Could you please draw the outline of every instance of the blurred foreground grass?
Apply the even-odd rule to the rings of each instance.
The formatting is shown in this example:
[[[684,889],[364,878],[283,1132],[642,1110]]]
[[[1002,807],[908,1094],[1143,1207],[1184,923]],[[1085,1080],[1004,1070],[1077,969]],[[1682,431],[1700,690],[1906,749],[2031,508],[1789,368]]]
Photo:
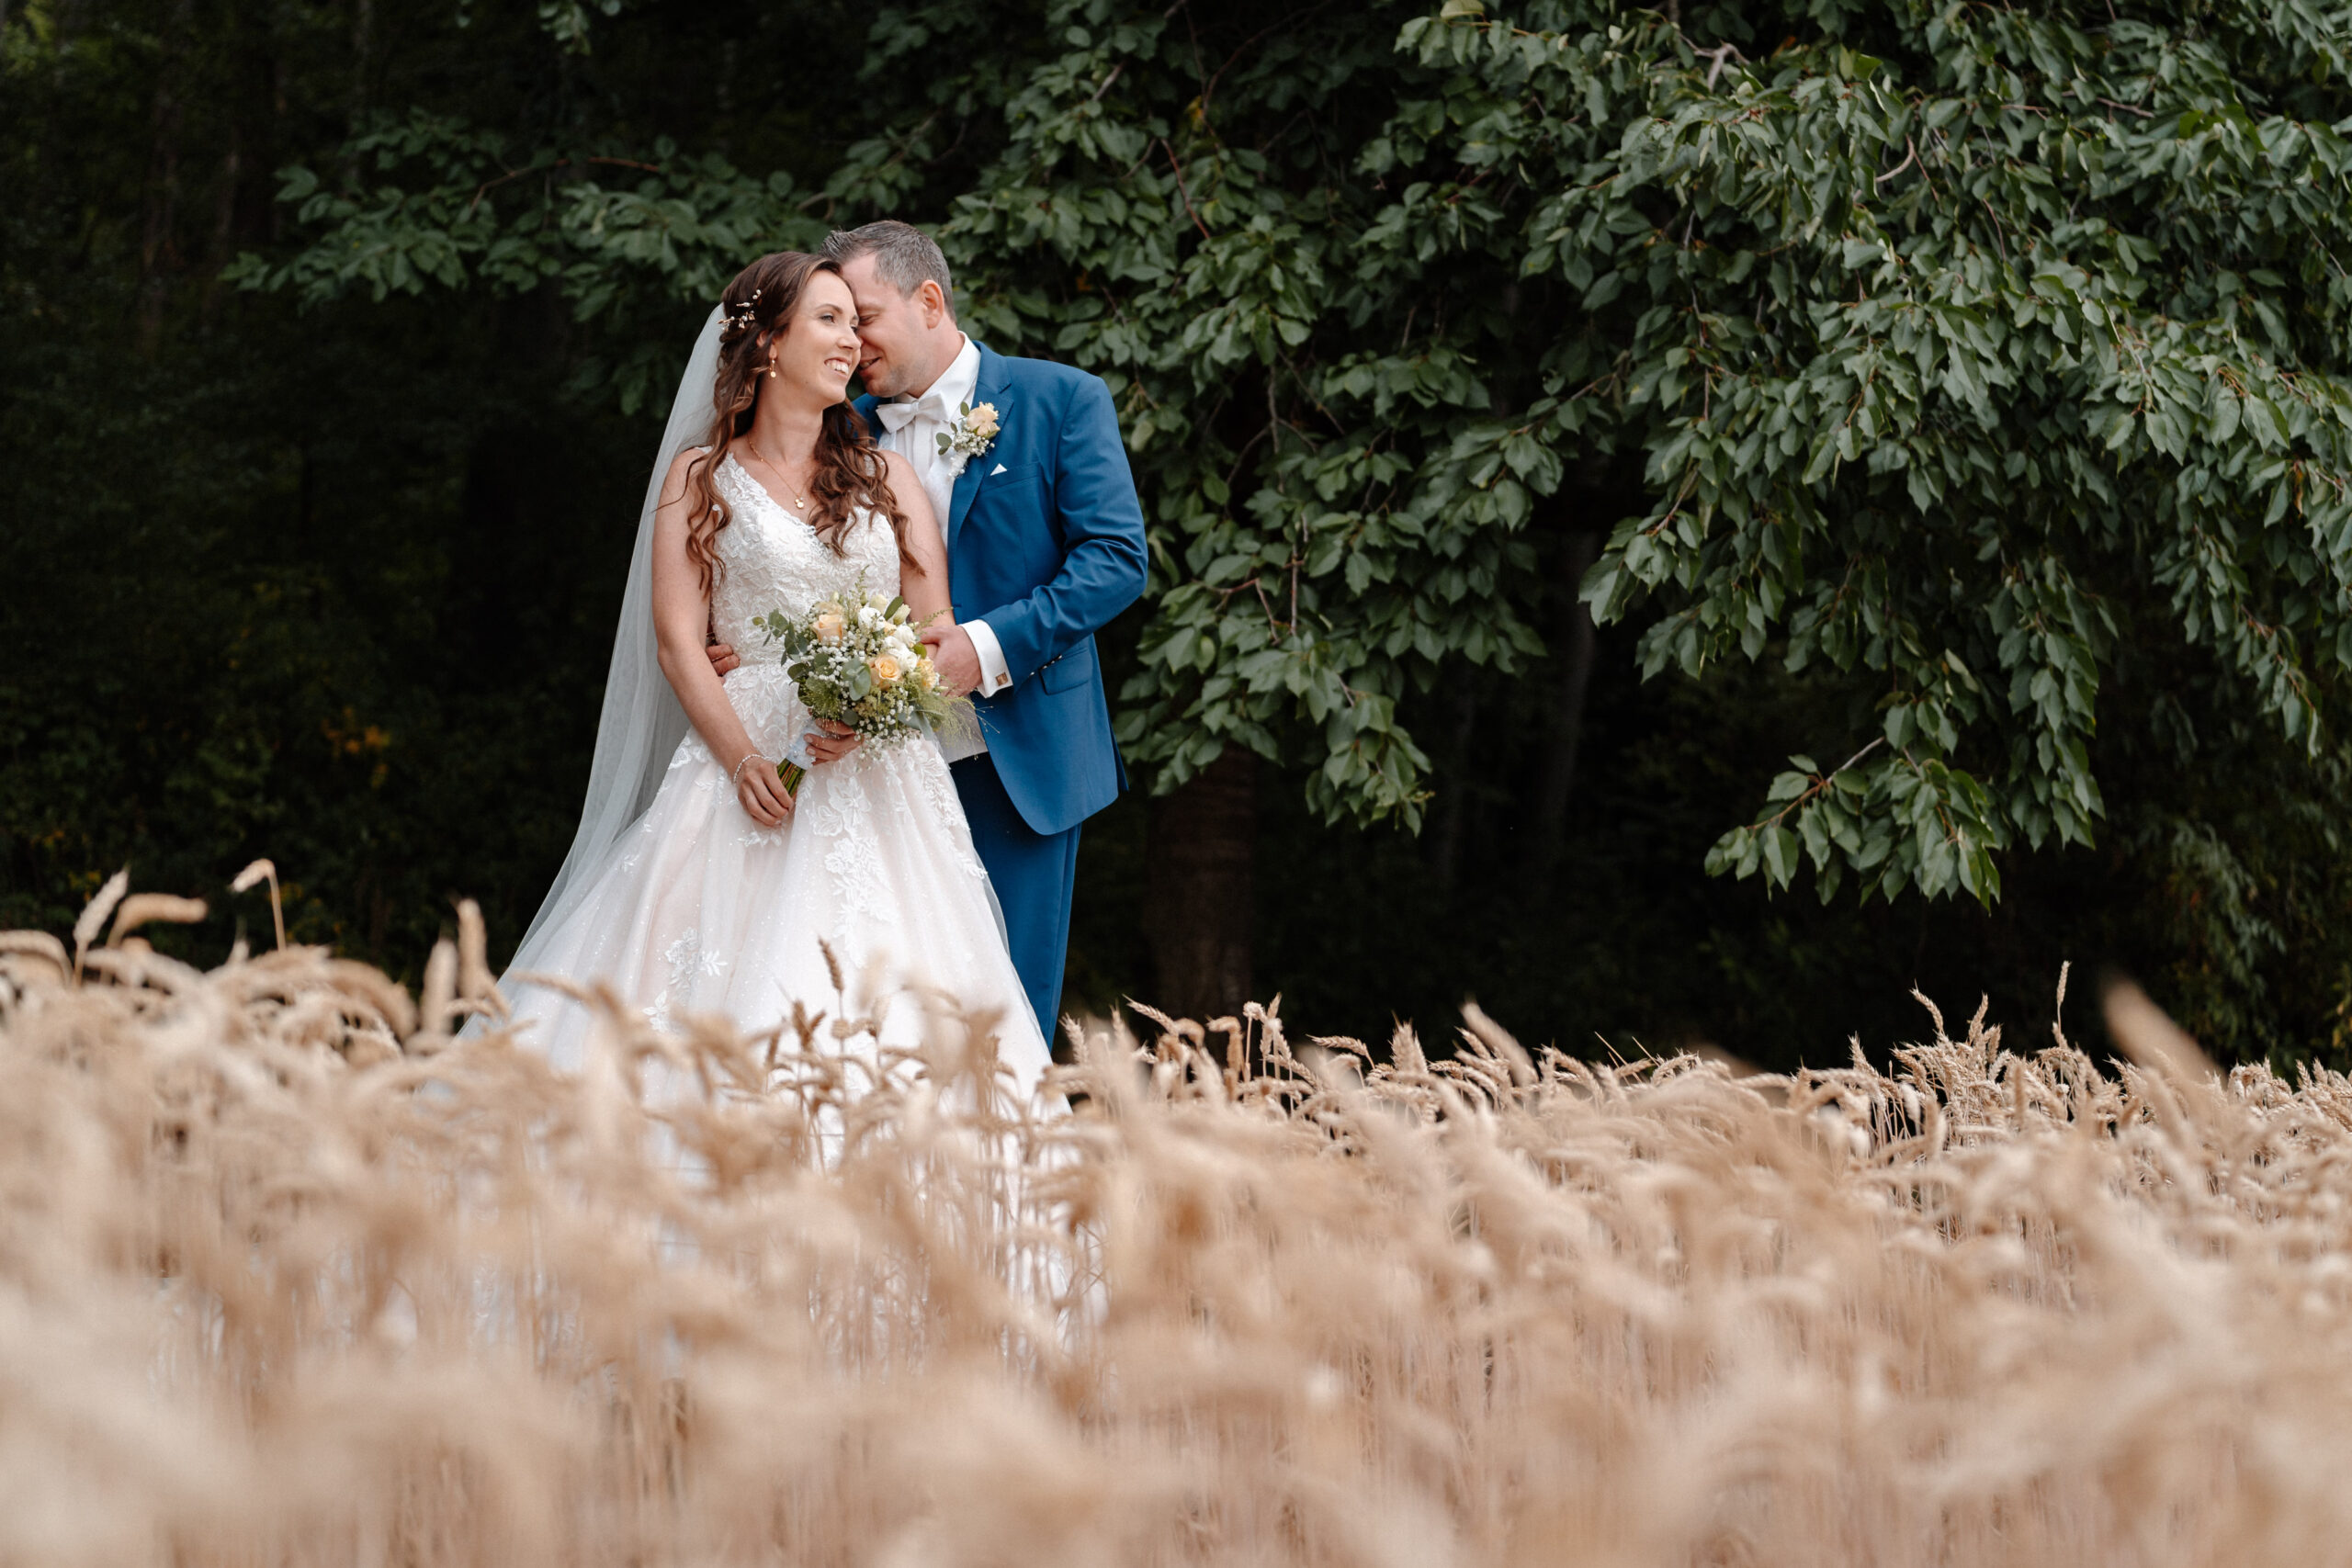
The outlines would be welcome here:
[[[1870,1066],[1765,1077],[1691,1056],[1604,1066],[1527,1052],[1475,1012],[1456,1054],[1432,1057],[1408,1029],[1377,1063],[1354,1042],[1292,1043],[1274,1016],[1090,1035],[1050,1104],[1009,1102],[984,1028],[948,1028],[919,1052],[879,1058],[853,994],[749,1039],[713,1021],[664,1035],[612,999],[589,1071],[565,1078],[503,1033],[455,1032],[492,994],[478,917],[427,963],[421,999],[369,968],[294,947],[200,971],[146,949],[137,928],[194,908],[115,888],[74,935],[0,934],[0,1562],[221,1564],[1907,1563],[2335,1563],[2352,1532],[2352,1081],[2213,1069],[2134,992],[2108,998],[2132,1062],[2098,1064],[2064,1041],[2013,1050],[1984,1018]]]

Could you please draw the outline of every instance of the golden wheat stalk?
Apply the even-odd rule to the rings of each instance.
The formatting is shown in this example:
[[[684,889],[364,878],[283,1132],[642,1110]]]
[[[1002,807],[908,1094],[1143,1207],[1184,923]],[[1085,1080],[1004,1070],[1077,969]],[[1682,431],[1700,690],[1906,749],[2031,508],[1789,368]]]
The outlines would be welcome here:
[[[585,1071],[564,1077],[503,1032],[452,1032],[492,1000],[478,909],[427,960],[422,1005],[378,972],[298,947],[201,971],[117,937],[169,912],[115,879],[63,943],[38,932],[0,935],[0,1562],[187,1564],[1278,1563],[2325,1564],[2343,1559],[2352,1374],[2352,1082],[2328,1072],[2217,1071],[2142,998],[2109,998],[2123,1063],[2098,1063],[2068,1041],[2012,1052],[1984,1014],[1870,1062],[1772,1077],[1690,1055],[1601,1064],[1527,1047],[1473,1009],[1456,1054],[1291,1038],[1277,1004],[1201,1024],[1154,1015],[1151,1038],[1091,1027],[1038,1102],[1011,1102],[984,1026],[933,998],[932,1038],[886,1052],[855,971],[753,1035],[706,1018],[667,1033],[592,983],[602,1030]]]

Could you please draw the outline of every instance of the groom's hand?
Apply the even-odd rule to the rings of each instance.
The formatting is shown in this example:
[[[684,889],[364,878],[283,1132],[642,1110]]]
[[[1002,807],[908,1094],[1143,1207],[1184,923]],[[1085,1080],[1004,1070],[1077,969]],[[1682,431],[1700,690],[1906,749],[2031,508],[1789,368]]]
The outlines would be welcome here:
[[[808,750],[814,761],[820,764],[836,762],[860,746],[862,738],[849,727],[830,720],[813,719],[818,733],[808,738]]]
[[[956,696],[968,696],[979,686],[982,673],[978,656],[967,631],[959,625],[925,628],[920,635],[920,640],[932,649],[933,662],[945,686]]]
[[[716,673],[722,678],[740,666],[741,661],[731,646],[722,643],[713,642],[706,650]]]

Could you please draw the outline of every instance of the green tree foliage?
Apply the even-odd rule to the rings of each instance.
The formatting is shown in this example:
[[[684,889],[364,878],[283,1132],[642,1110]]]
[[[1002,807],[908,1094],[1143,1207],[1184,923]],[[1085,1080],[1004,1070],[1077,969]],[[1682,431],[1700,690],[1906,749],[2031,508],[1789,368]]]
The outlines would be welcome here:
[[[1327,818],[1419,820],[1429,761],[1395,705],[1456,660],[1511,671],[1532,652],[1530,518],[1580,457],[1638,451],[1648,504],[1616,528],[1585,592],[1607,620],[1656,604],[1640,648],[1645,672],[1768,656],[1871,693],[1844,762],[1792,757],[1756,822],[1724,835],[1712,863],[1787,886],[1809,857],[1825,899],[1851,874],[1864,892],[1997,895],[2001,849],[2092,841],[2107,807],[2090,756],[2103,682],[2127,638],[2177,634],[2216,653],[2230,687],[2316,760],[2333,741],[2337,676],[2352,657],[2345,330],[2344,18],[2315,7],[2218,6],[2167,19],[1914,4],[1817,17],[1762,60],[1744,51],[1784,23],[1767,7],[1710,7],[1693,22],[1607,3],[1285,15],[1212,68],[1189,10],[1064,0],[1026,73],[954,72],[833,179],[836,216],[881,209],[946,97],[987,102],[1004,137],[942,230],[972,271],[973,322],[997,341],[1066,355],[1114,379],[1155,516],[1154,615],[1120,717],[1120,735],[1170,788],[1231,745],[1308,767],[1308,795]],[[268,279],[306,292],[558,281],[587,321],[641,273],[700,299],[750,251],[815,235],[785,175],[760,182],[656,148],[663,171],[629,186],[599,175],[633,160],[545,152],[507,168],[494,142],[422,119],[354,142],[356,169],[424,155],[432,184],[335,197],[297,169],[286,190],[327,232]],[[975,8],[953,3],[892,13],[876,33],[883,71],[970,30]],[[545,191],[502,215],[491,192],[503,182]]]
[[[2352,400],[2346,398],[2352,149],[2339,133],[2352,15],[2316,5],[2001,8],[1927,2],[1852,8],[1751,60],[1759,32],[1721,6],[1693,36],[1657,14],[1543,3],[1488,18],[1469,3],[1408,28],[1405,42],[1445,84],[1399,115],[1395,156],[1412,207],[1473,213],[1471,245],[1579,291],[1582,307],[1547,348],[1548,397],[1528,410],[1531,438],[1565,447],[1593,441],[1642,451],[1650,505],[1614,532],[1586,593],[1605,618],[1657,606],[1641,646],[1646,671],[1770,656],[1871,688],[1875,721],[1835,768],[1798,755],[1769,788],[1767,814],[1716,845],[1714,864],[1785,886],[1810,858],[1826,899],[1849,873],[1869,891],[1996,894],[2000,849],[2090,842],[2107,807],[2090,756],[2103,687],[2128,644],[2179,637],[2213,654],[2221,701],[2258,710],[2317,764],[2335,747],[2352,647]]]

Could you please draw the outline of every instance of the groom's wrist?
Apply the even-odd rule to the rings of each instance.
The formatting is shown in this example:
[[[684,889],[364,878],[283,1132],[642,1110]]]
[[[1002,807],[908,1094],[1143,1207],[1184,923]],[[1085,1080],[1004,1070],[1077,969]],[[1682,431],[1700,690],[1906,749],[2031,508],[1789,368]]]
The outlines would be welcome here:
[[[1012,685],[1006,658],[996,634],[985,619],[975,619],[965,624],[965,629],[972,644],[980,670],[980,677],[976,694],[982,696],[993,695]]]

